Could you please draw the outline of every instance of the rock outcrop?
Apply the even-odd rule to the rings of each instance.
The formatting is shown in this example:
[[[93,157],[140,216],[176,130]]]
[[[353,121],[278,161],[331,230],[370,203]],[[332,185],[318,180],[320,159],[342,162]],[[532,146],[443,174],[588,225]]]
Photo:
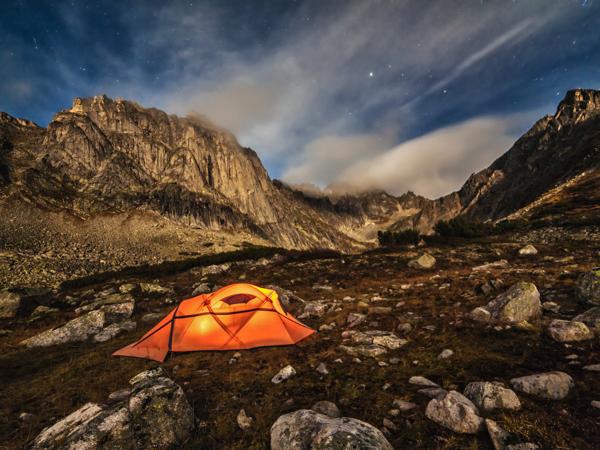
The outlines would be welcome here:
[[[130,380],[132,389],[126,392],[123,400],[111,406],[106,406],[94,403],[88,403],[41,432],[33,441],[32,450],[51,449],[122,449],[133,450],[149,448],[158,449],[171,449],[178,448],[190,438],[195,426],[194,412],[187,400],[181,387],[165,376],[161,368],[142,372]]]

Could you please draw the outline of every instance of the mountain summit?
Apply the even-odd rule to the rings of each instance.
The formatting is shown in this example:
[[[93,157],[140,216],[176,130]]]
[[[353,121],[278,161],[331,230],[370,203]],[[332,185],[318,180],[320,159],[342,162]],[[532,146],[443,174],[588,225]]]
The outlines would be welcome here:
[[[241,146],[232,134],[199,118],[170,115],[157,109],[143,107],[134,102],[102,96],[74,99],[72,107],[56,114],[46,129],[0,112],[0,208],[3,218],[0,224],[0,240],[17,249],[24,247],[39,254],[56,251],[48,246],[60,242],[65,251],[78,253],[78,261],[96,252],[84,250],[94,244],[124,264],[171,258],[184,254],[231,249],[250,243],[297,249],[326,248],[350,252],[364,249],[374,241],[378,230],[413,228],[428,234],[437,221],[463,215],[474,220],[498,220],[508,216],[531,214],[534,206],[560,201],[561,186],[597,186],[600,156],[600,90],[569,90],[554,115],[542,118],[505,153],[485,170],[472,175],[460,190],[433,201],[409,192],[397,198],[381,191],[329,196],[305,194],[269,177],[255,151]]]

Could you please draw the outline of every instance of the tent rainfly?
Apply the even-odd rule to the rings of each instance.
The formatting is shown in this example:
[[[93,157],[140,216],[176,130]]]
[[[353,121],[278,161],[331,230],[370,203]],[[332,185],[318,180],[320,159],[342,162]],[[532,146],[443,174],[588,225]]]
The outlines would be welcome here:
[[[269,346],[292,345],[316,332],[300,322],[284,310],[275,291],[244,283],[239,283],[224,287],[211,294],[203,294],[183,301],[152,329],[136,342],[116,351],[112,355],[146,358],[163,362],[169,352],[183,352],[207,350],[235,350]]]

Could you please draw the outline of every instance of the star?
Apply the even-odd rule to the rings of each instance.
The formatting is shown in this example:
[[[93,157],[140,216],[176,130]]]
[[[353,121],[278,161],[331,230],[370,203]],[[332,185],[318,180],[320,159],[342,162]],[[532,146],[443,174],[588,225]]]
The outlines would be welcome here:
[[[373,77],[374,75],[374,73],[373,72],[369,72],[369,77]]]

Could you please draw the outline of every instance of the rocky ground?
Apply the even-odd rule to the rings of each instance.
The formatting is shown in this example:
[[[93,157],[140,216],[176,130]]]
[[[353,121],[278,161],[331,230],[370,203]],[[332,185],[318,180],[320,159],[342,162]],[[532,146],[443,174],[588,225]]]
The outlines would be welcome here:
[[[226,448],[230,449],[339,448],[351,441],[357,448],[516,449],[520,448],[593,449],[600,447],[599,310],[600,273],[592,270],[600,257],[600,241],[588,232],[587,240],[541,239],[537,241],[506,237],[486,242],[466,242],[373,252],[350,256],[330,254],[293,254],[151,275],[115,274],[94,284],[24,294],[4,291],[0,296],[0,415],[0,448],[56,448],[65,445],[81,448]],[[264,286],[273,284],[288,291],[289,311],[320,332],[295,346],[232,352],[201,352],[171,355],[163,365],[140,359],[111,357],[111,352],[137,339],[166,314],[178,300],[240,280]]]

